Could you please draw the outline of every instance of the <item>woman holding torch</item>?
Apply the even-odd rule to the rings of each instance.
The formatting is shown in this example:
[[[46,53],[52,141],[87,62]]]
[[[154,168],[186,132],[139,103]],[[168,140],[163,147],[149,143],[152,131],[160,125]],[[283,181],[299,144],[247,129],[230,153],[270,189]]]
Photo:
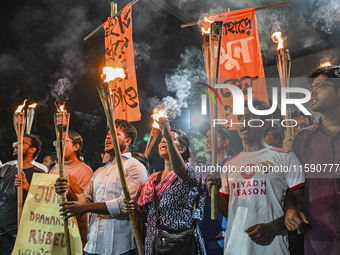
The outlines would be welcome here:
[[[82,194],[86,187],[90,184],[93,173],[92,169],[88,165],[84,163],[81,154],[83,140],[79,133],[69,129],[67,138],[65,140],[64,169],[64,173],[67,177],[69,182],[69,188],[76,194]],[[83,246],[84,247],[87,241],[88,223],[87,218],[87,214],[77,215],[76,216]],[[58,163],[50,171],[51,174],[58,174],[59,172]],[[56,140],[53,145],[56,146]]]
[[[202,211],[204,204],[204,198],[200,178],[196,176],[195,170],[190,168],[185,163],[190,155],[188,138],[184,132],[180,130],[169,129],[169,121],[165,118],[160,118],[159,123],[163,137],[159,145],[159,154],[164,160],[164,170],[151,175],[143,187],[139,202],[140,210],[133,200],[128,201],[124,201],[124,211],[128,213],[135,212],[136,215],[146,220],[146,224],[145,255],[158,254],[159,250],[156,246],[159,229],[166,229],[167,232],[184,236],[191,231],[193,236],[192,242],[187,241],[180,244],[179,248],[174,248],[178,254],[182,254],[186,245],[194,245],[193,251],[185,254],[206,254],[203,240],[201,233],[196,225],[196,221],[202,219]],[[173,239],[177,244],[178,238]],[[166,239],[160,238],[164,241]]]

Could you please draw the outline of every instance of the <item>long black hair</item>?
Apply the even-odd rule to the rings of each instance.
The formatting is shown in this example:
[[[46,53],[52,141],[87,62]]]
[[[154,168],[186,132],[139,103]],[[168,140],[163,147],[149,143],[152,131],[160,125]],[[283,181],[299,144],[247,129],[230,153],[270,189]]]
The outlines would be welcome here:
[[[186,134],[180,129],[172,129],[169,131],[172,131],[176,133],[177,135],[177,140],[179,141],[180,145],[185,146],[186,149],[181,155],[184,161],[188,160],[190,156],[190,152],[189,148],[190,144],[189,140]]]
[[[68,133],[69,138],[72,140],[73,145],[75,145],[79,144],[79,148],[76,153],[77,158],[81,161],[83,161],[82,150],[83,144],[83,140],[80,134],[75,131],[71,130],[69,130]]]

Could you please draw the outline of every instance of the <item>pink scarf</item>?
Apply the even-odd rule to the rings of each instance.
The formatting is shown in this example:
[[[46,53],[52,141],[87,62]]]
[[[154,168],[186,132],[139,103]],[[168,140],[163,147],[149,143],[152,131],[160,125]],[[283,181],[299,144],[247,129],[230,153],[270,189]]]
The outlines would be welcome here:
[[[139,205],[142,206],[148,203],[154,199],[154,189],[155,185],[154,183],[157,177],[160,172],[158,172],[151,175],[143,186],[139,200]],[[157,193],[160,198],[162,194],[166,189],[168,189],[170,186],[175,180],[178,177],[174,171],[173,171],[168,174],[168,175],[164,177],[156,187]]]

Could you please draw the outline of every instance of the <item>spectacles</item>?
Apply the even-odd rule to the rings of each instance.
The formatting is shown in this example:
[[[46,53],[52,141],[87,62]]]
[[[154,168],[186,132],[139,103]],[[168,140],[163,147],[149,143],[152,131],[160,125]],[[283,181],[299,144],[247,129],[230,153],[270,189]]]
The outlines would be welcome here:
[[[320,82],[315,85],[316,86],[311,86],[309,89],[310,92],[313,93],[317,93],[317,94],[321,92],[324,87],[329,86],[334,87],[334,85]]]
[[[17,146],[18,144],[18,142],[13,142],[12,145],[13,148]],[[24,141],[23,140],[23,144],[26,144],[30,146],[31,147],[33,147],[33,145]]]
[[[64,142],[69,142],[73,143],[74,142],[70,139],[68,138],[64,140],[66,141]],[[57,145],[57,141],[53,141],[53,146],[56,147]]]

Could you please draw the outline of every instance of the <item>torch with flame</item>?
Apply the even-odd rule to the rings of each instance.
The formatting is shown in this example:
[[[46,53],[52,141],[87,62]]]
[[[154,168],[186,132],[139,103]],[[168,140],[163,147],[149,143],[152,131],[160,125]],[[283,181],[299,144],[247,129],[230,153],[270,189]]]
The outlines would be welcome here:
[[[154,120],[152,129],[151,129],[149,138],[146,147],[144,155],[148,158],[149,155],[158,137],[160,132],[159,125],[157,122],[158,121],[160,117],[167,117],[166,113],[164,110],[160,109],[154,109],[153,112],[152,117]]]
[[[202,28],[202,46],[203,54],[208,82],[209,85],[213,87],[215,86],[219,79],[220,55],[223,32],[223,21],[213,21],[209,18],[205,17],[201,23],[207,28],[207,23],[210,24],[210,29]],[[211,194],[211,219],[217,219],[217,186],[213,184]],[[212,140],[212,144],[213,148],[212,153],[212,165],[217,165],[217,134],[214,127],[212,125],[211,130],[213,139]],[[209,99],[210,117],[210,122],[213,123],[213,119],[217,119],[217,106],[214,104],[212,99]],[[218,177],[212,174],[211,174],[211,177]]]
[[[26,99],[25,99],[22,105],[18,106],[18,107],[13,116],[13,122],[17,137],[18,144],[17,161],[18,159],[17,174],[20,179],[23,171],[23,139],[25,128],[25,113],[24,109],[26,104]],[[23,203],[23,192],[22,187],[20,184],[17,188],[17,206],[18,210],[17,215],[17,222],[19,228],[19,225],[22,213]]]
[[[291,67],[291,57],[288,49],[284,48],[282,34],[281,32],[274,32],[271,37],[273,41],[273,42],[278,43],[278,47],[276,51],[276,57],[278,70],[280,79],[281,87],[286,88],[290,87],[289,86],[290,75]],[[286,127],[286,137],[290,137],[289,138],[294,136],[293,129],[292,125],[290,125]],[[285,118],[288,120],[292,119],[291,118],[291,114],[289,105],[287,105],[286,108],[286,114]]]
[[[117,134],[114,115],[114,95],[108,83],[113,81],[117,78],[125,78],[125,74],[123,69],[121,68],[104,67],[102,76],[104,80],[101,84],[97,85],[97,89],[105,112],[114,147],[115,156],[116,160],[121,183],[125,199],[129,201],[131,199],[127,184],[122,161],[120,148],[118,143]],[[138,231],[137,223],[135,219],[134,213],[129,213],[130,222],[132,226],[137,248],[138,250],[138,254],[143,255],[144,253],[143,243]]]
[[[320,67],[328,67],[332,66],[331,62],[329,61],[323,63],[322,64],[321,62]]]
[[[30,134],[32,125],[33,123],[35,111],[35,107],[37,106],[37,103],[34,103],[28,106],[28,107],[26,119],[27,119],[26,126],[26,133],[29,134]]]
[[[63,105],[59,105],[57,108],[57,113],[54,114],[54,121],[56,133],[57,144],[56,148],[58,160],[59,174],[59,178],[64,178],[64,163],[65,145],[68,134],[69,123],[70,115],[64,108],[64,103]],[[70,255],[71,253],[70,236],[68,224],[68,220],[64,218],[64,230],[66,241],[67,250],[67,254]],[[62,195],[61,193],[61,198],[62,202],[66,202],[66,195],[64,192]]]

